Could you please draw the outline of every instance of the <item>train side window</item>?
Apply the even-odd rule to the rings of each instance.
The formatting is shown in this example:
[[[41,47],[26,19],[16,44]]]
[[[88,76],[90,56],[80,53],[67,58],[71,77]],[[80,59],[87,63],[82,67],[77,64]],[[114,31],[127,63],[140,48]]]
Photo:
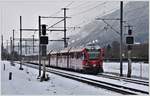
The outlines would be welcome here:
[[[74,58],[74,53],[69,54],[71,55],[71,58]]]
[[[104,57],[104,53],[101,49],[100,52],[100,53],[102,57]]]
[[[75,58],[78,59],[78,53],[75,53]]]
[[[78,52],[77,55],[77,59],[80,59],[82,57],[82,53],[80,52]]]
[[[82,60],[85,60],[85,53],[82,53]]]
[[[79,59],[79,53],[76,53],[76,59]]]

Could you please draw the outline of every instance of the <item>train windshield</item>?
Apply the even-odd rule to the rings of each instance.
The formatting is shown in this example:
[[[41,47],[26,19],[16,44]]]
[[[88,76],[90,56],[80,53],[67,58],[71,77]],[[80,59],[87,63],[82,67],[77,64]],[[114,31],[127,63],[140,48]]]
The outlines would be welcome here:
[[[89,54],[89,59],[98,59],[100,55],[100,52],[98,51],[90,51],[88,52]]]

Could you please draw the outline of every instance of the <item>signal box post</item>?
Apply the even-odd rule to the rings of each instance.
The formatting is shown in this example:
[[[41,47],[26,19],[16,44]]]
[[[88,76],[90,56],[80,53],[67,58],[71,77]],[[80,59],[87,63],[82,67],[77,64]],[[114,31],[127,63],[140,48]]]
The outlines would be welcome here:
[[[44,60],[43,65],[43,73],[41,79],[40,77],[40,81],[44,81],[42,80],[46,81],[50,78],[46,77],[46,68],[45,61],[47,57],[47,48],[48,40],[48,36],[46,36],[46,26],[44,23],[42,26],[42,37],[41,35],[40,40],[42,55],[41,53],[42,56],[43,62]]]
[[[131,54],[132,46],[134,43],[134,37],[132,35],[132,29],[131,31],[130,26],[128,26],[129,28],[128,32],[128,36],[126,37],[126,41],[128,52],[128,68],[127,77],[131,77],[132,68],[131,70],[132,67],[132,65],[131,62],[132,64],[131,58]]]

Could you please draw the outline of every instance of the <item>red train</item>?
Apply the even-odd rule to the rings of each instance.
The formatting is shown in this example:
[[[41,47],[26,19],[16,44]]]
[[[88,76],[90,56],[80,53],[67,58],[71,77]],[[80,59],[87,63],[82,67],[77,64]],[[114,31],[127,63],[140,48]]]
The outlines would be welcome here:
[[[50,51],[48,55],[49,57],[49,66],[62,68],[69,69],[77,71],[80,71],[86,73],[96,74],[100,72],[103,72],[103,61],[104,53],[103,49],[99,48],[98,49],[94,47],[90,47],[92,48],[77,48],[79,49],[73,48],[65,49],[58,52],[59,51]]]

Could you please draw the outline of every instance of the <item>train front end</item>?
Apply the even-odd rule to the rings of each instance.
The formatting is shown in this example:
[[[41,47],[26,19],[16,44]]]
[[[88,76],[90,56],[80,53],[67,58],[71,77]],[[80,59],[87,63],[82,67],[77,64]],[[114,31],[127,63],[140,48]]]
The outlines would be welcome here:
[[[103,72],[103,58],[104,54],[103,49],[98,48],[100,49],[92,48],[87,48],[84,50],[84,54],[83,67],[85,72],[87,73],[96,74],[100,72]]]

